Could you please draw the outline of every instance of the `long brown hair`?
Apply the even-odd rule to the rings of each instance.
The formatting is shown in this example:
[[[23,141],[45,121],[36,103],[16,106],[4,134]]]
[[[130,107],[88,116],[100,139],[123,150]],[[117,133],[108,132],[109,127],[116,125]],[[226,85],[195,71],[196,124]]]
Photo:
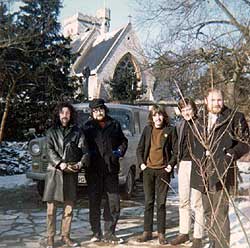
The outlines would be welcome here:
[[[156,104],[152,106],[149,113],[148,118],[148,123],[153,126],[154,125],[153,122],[153,115],[155,115],[157,113],[162,114],[164,118],[163,122],[166,127],[169,123],[169,118],[164,106],[160,105],[156,105]]]
[[[65,102],[60,102],[56,107],[54,111],[53,122],[53,126],[56,127],[60,126],[61,124],[59,116],[59,114],[62,110],[62,109],[66,107],[67,108],[69,109],[70,113],[70,120],[69,124],[75,124],[76,122],[76,112],[74,108],[71,103]]]

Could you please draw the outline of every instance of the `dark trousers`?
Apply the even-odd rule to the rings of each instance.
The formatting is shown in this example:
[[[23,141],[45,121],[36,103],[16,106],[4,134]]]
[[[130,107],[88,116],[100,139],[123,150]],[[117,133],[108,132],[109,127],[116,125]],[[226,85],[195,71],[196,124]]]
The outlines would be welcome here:
[[[169,183],[170,181],[170,175],[163,169],[156,169],[146,168],[143,172],[143,182],[145,198],[144,224],[144,231],[148,231],[152,232],[153,230],[154,205],[155,199],[155,195],[156,197],[157,219],[157,229],[158,233],[165,233],[166,219],[166,200],[168,188],[168,184],[161,180],[162,178]]]
[[[206,221],[206,229],[208,230],[209,236],[210,241],[215,241],[215,248],[230,248],[230,225],[228,213],[229,211],[229,202],[224,190],[220,186],[220,190],[215,187],[214,188],[210,189],[208,194],[202,194],[202,198],[204,210],[204,213]]]
[[[91,228],[94,234],[101,234],[101,207],[102,199],[104,199],[104,209],[103,213],[104,223],[104,234],[114,234],[117,222],[119,218],[120,214],[120,207],[119,184],[119,179],[117,174],[88,174],[87,177],[88,188],[89,206],[89,217]]]

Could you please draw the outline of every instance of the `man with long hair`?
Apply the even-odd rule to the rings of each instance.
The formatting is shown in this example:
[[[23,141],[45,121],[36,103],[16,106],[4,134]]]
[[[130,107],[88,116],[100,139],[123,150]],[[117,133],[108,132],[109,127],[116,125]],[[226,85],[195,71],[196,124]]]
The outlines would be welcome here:
[[[46,176],[43,200],[47,202],[47,248],[54,248],[54,239],[56,232],[56,216],[57,202],[63,202],[64,208],[63,208],[61,228],[61,239],[63,243],[69,247],[74,247],[78,245],[77,243],[73,241],[70,237],[71,224],[73,216],[73,208],[77,193],[78,174],[77,173],[82,166],[86,166],[88,159],[87,148],[84,135],[75,124],[75,111],[72,105],[66,102],[58,104],[55,110],[53,126],[47,131],[47,142],[48,160],[49,162]]]
[[[137,159],[143,174],[143,183],[145,198],[144,223],[144,233],[138,238],[137,242],[145,242],[152,239],[153,226],[154,206],[155,198],[156,196],[157,219],[157,227],[159,244],[163,245],[167,243],[165,238],[166,216],[166,199],[170,181],[172,169],[176,163],[175,147],[176,143],[176,136],[174,130],[169,123],[168,116],[163,106],[155,105],[151,108],[148,118],[149,123],[144,129],[139,142],[137,150]]]

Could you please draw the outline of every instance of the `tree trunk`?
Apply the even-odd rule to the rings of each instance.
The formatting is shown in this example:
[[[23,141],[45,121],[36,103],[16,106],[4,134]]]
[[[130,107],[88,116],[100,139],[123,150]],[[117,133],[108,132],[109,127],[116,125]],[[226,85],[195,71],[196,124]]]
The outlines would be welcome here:
[[[0,131],[0,144],[2,143],[4,135],[4,130],[7,118],[9,111],[11,99],[12,94],[14,91],[16,84],[16,83],[14,80],[10,89],[6,98],[5,104],[5,108],[3,114],[1,122]]]

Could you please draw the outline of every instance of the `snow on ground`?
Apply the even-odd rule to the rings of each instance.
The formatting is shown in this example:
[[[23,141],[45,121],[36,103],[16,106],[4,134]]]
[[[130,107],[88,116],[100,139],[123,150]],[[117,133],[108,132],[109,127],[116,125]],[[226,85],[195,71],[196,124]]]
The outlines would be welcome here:
[[[244,248],[249,248],[250,246],[250,196],[245,196],[247,197],[242,197],[238,199],[237,199],[236,203],[237,211],[236,209],[235,211],[233,207],[230,207],[229,218],[230,218],[231,238],[231,243],[230,247],[233,248],[239,248],[237,247]],[[239,218],[235,215],[236,211],[239,215]],[[242,227],[243,227],[246,234],[244,234]],[[241,220],[241,225],[240,223]],[[248,243],[247,241],[248,238]]]
[[[0,176],[0,189],[4,188],[6,189],[10,189],[17,188],[17,187],[30,185],[34,183],[31,179],[27,179],[26,176],[26,174],[19,174],[21,175],[5,176]]]
[[[0,176],[19,174],[23,174],[24,173],[30,168],[31,164],[31,157],[27,149],[27,142],[3,142],[0,146]]]
[[[231,203],[229,213],[231,233],[231,243],[230,248],[250,248],[250,162],[238,162],[238,165],[242,182],[239,183],[240,196],[234,200],[235,208],[234,208]],[[242,226],[246,232],[245,234],[242,228]],[[239,217],[236,217],[238,213]]]

